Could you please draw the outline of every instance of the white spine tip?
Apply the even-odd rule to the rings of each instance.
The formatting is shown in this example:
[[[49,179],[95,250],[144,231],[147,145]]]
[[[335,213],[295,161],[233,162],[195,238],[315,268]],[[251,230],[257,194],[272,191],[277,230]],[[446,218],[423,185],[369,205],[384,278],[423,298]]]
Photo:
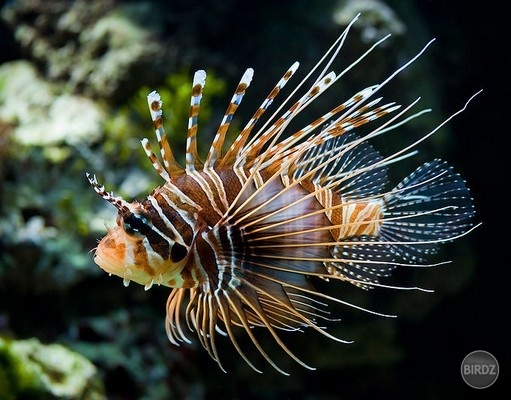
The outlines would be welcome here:
[[[250,85],[251,82],[254,74],[254,72],[253,68],[248,68],[245,72],[242,77],[241,82],[247,85],[247,86]]]
[[[204,86],[205,86],[206,76],[206,71],[202,70],[199,70],[195,72],[193,80],[193,86],[199,85]]]
[[[151,91],[147,97],[148,100],[154,101],[158,101],[160,100],[160,96],[157,91]]]
[[[152,120],[154,121],[159,117],[162,115],[162,109],[161,111],[162,103],[161,98],[159,94],[155,91],[152,91],[147,97],[148,106],[150,111]]]

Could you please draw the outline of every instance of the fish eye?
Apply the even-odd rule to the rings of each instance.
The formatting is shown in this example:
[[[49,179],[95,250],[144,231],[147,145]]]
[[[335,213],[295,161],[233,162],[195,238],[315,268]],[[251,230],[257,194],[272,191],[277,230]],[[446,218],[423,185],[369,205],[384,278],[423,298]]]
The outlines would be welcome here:
[[[187,255],[188,251],[186,247],[178,243],[174,243],[171,250],[170,256],[172,261],[175,262],[181,261]]]
[[[141,214],[129,213],[123,219],[123,228],[126,233],[132,236],[144,236],[148,234],[151,230],[151,224],[148,218]]]

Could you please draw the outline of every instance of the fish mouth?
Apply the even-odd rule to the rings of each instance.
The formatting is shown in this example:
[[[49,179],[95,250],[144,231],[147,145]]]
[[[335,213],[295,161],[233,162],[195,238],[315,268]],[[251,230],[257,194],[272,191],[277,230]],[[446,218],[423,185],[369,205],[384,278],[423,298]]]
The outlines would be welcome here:
[[[106,251],[96,252],[94,258],[94,262],[102,269],[110,275],[114,275],[122,279],[124,286],[128,286],[131,281],[144,285],[145,285],[147,290],[151,287],[154,281],[151,279],[148,281],[146,276],[139,270],[135,267],[123,261],[120,262],[118,258]]]
[[[120,266],[118,262],[113,258],[103,253],[97,252],[96,251],[93,261],[102,269],[107,273],[116,275],[120,277],[124,277],[124,271],[122,271],[124,268]]]

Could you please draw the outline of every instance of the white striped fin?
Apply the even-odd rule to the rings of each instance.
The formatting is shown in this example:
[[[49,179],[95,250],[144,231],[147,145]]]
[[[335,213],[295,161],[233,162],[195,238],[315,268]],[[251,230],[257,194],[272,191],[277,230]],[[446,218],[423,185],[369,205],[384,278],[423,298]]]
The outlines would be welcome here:
[[[147,139],[142,140],[143,147],[153,166],[157,171],[166,181],[170,181],[171,176],[181,173],[182,169],[175,159],[164,130],[163,121],[162,103],[160,95],[155,90],[147,96],[147,100],[149,109],[155,130],[156,137],[158,142],[163,163],[163,167],[154,154]]]
[[[306,108],[311,102],[325,91],[335,80],[335,72],[330,72],[320,81],[312,86],[310,90],[295,103],[267,130],[263,132],[260,130],[243,149],[240,157],[249,160],[254,160],[265,144],[271,140],[271,145],[274,145],[277,141],[285,128],[293,118]]]
[[[252,68],[248,68],[243,75],[230,102],[219,127],[208,154],[205,164],[205,168],[213,168],[221,154],[226,134],[228,130],[234,114],[241,102],[246,91],[250,84],[253,77],[254,71]]]
[[[221,162],[220,165],[229,165],[229,163],[233,164],[235,159],[241,159],[241,152],[253,128],[260,118],[273,102],[273,101],[297,70],[299,66],[299,62],[295,62],[286,72],[272,90],[238,136],[235,140],[233,144],[226,153]]]
[[[156,91],[153,91],[147,96],[147,100],[151,116],[153,122],[157,120],[157,118],[161,117],[162,116],[162,112],[161,107],[162,107],[162,103],[160,95]],[[157,135],[159,134],[157,131]]]
[[[189,171],[196,169],[197,167],[202,168],[202,164],[198,158],[197,147],[197,142],[198,116],[200,109],[200,104],[202,97],[202,93],[206,80],[206,73],[203,69],[195,72],[193,80],[192,94],[190,104],[190,108],[187,137],[185,163],[186,161],[186,170]]]
[[[337,114],[346,110],[355,110],[350,118],[360,114],[360,109],[353,108],[358,104],[362,102],[371,96],[376,86],[372,86],[365,89],[353,96],[345,102],[336,107],[313,122],[300,130],[288,138],[275,145],[264,155],[266,161],[259,166],[260,169],[268,168],[269,165],[287,157],[291,154],[300,149],[304,149],[313,146],[317,146],[335,136],[338,136],[350,129],[347,129],[342,131],[338,129],[338,121],[347,120],[346,113],[336,121],[330,123],[330,119]],[[326,123],[329,125],[319,135],[310,138],[305,141],[302,140],[310,135],[317,128]],[[331,132],[335,126],[336,129],[335,135],[325,133]],[[303,142],[293,148],[292,146],[299,142]],[[345,127],[349,128],[348,122],[345,122]],[[378,99],[373,102],[375,104],[380,100]]]

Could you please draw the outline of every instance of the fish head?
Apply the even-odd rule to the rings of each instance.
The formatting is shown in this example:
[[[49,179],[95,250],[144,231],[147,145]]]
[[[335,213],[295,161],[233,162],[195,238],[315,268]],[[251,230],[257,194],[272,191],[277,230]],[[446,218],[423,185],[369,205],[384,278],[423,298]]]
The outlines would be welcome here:
[[[189,246],[179,243],[161,232],[153,223],[156,212],[149,201],[140,202],[136,201],[129,203],[118,196],[105,192],[103,187],[98,185],[94,178],[88,177],[98,193],[118,209],[118,213],[115,227],[107,229],[107,235],[100,240],[94,252],[94,262],[108,274],[118,276],[122,278],[126,286],[132,281],[145,286],[146,290],[155,284],[173,287],[189,287],[190,283],[185,281],[181,273],[189,258]]]

